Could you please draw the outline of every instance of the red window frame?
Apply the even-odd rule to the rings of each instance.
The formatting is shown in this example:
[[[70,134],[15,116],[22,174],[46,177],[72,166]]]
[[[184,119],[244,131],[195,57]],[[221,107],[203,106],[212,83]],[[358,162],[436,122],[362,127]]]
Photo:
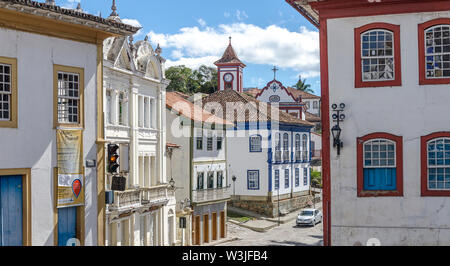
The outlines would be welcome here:
[[[403,137],[387,133],[373,133],[362,137],[357,138],[357,197],[403,197]],[[363,190],[364,184],[364,153],[363,146],[364,148],[364,143],[373,139],[386,139],[395,142],[396,146],[396,178],[397,190],[393,191],[367,191]]]
[[[444,137],[450,138],[450,132],[437,132],[421,137],[421,197],[446,197],[450,196],[450,190],[428,190],[428,158],[427,143],[431,140],[438,138],[446,138]]]
[[[371,23],[358,28],[355,28],[354,32],[355,52],[355,88],[372,87],[381,87],[402,86],[401,66],[400,31],[400,26],[386,23]],[[388,30],[393,32],[394,48],[394,71],[395,79],[386,81],[363,81],[362,78],[361,38],[361,34],[367,31],[378,29]]]
[[[438,18],[440,19],[435,19],[418,25],[418,40],[419,62],[419,84],[422,85],[446,84],[450,84],[450,78],[439,78],[427,79],[426,77],[425,46],[425,30],[429,28],[434,26],[443,24],[444,25],[450,25],[450,18]]]

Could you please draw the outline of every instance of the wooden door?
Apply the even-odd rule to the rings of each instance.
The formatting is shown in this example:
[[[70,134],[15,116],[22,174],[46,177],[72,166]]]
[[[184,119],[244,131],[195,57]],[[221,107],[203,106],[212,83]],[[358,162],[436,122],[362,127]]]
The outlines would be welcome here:
[[[195,241],[194,245],[200,245],[200,235],[201,231],[200,226],[200,216],[196,216],[195,219],[195,223],[194,236],[195,234],[194,241]]]
[[[212,240],[217,240],[217,213],[212,213]]]
[[[207,214],[206,213],[203,217],[203,237],[204,243],[209,243],[209,215]]]
[[[62,208],[58,209],[58,246],[66,246],[69,239],[76,238],[77,234],[77,207],[70,207],[68,208]]]
[[[221,211],[220,216],[220,236],[221,238],[225,238],[226,236],[226,220],[225,211]]]
[[[0,246],[23,246],[23,205],[22,182],[22,176],[0,176]]]

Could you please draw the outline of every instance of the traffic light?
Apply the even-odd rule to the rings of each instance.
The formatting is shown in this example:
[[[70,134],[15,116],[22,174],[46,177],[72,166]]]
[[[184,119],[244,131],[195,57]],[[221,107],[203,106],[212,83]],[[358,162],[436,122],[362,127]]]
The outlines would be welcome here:
[[[118,152],[119,146],[116,144],[108,144],[108,173],[113,173],[111,174],[117,173],[117,171],[119,167],[118,161],[119,157]]]

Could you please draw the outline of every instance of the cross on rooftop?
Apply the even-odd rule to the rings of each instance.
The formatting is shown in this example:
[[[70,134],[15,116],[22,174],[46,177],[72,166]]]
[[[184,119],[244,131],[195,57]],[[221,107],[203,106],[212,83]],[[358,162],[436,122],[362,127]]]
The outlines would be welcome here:
[[[272,70],[274,73],[274,80],[276,80],[276,73],[279,69],[275,66],[274,67]]]

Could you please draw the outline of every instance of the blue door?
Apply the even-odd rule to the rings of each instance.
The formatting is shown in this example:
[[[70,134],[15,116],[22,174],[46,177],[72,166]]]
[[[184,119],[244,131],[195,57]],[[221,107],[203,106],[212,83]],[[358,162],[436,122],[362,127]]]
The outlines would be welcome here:
[[[74,238],[76,238],[76,222],[77,214],[76,216],[77,207],[72,207],[68,208],[62,208],[58,209],[58,246],[66,246],[68,240]]]
[[[23,246],[23,226],[22,228],[23,220],[23,213],[22,190],[22,176],[0,176],[0,246]]]

